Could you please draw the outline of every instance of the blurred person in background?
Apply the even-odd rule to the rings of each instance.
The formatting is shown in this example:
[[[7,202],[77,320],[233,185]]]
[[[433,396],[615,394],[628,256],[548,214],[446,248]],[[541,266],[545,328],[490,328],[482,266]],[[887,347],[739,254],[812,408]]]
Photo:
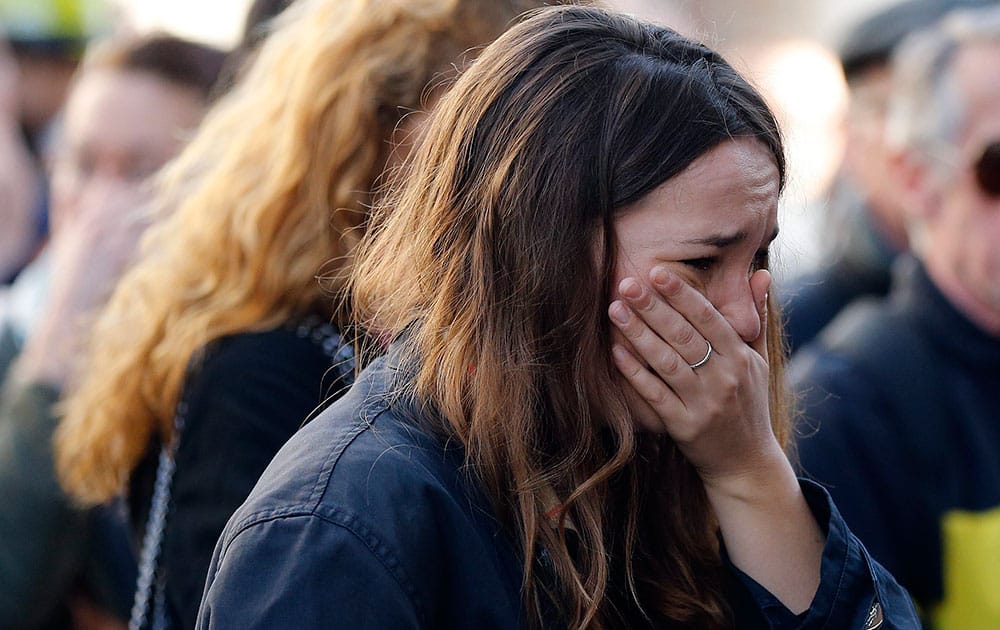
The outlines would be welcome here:
[[[222,52],[163,35],[132,40],[113,40],[93,46],[72,82],[61,132],[51,158],[53,233],[49,246],[51,285],[38,323],[14,361],[0,391],[0,495],[6,507],[0,511],[0,627],[64,627],[67,592],[77,591],[114,615],[125,616],[134,569],[123,526],[116,529],[112,510],[83,511],[73,508],[56,481],[50,441],[56,425],[54,406],[80,356],[88,318],[103,305],[134,252],[137,241],[148,223],[149,178],[177,152],[199,123],[222,64]],[[122,562],[113,568],[109,556]],[[74,613],[88,609],[84,606],[74,606]]]
[[[841,169],[830,193],[827,222],[832,233],[825,263],[816,270],[794,279],[783,290],[785,300],[786,336],[793,353],[811,340],[846,306],[857,298],[885,296],[889,289],[892,264],[897,255],[908,248],[902,195],[891,162],[893,155],[885,139],[886,118],[891,82],[890,56],[907,34],[931,25],[955,8],[995,5],[997,0],[906,0],[870,15],[854,27],[841,45],[840,56],[850,95],[849,109],[844,125],[846,136],[845,152]]]
[[[58,132],[58,113],[62,108],[69,83],[87,41],[107,26],[106,16],[101,0],[0,0],[0,38],[10,41],[0,43],[0,227],[0,380],[42,311],[48,280],[48,257],[41,253],[48,235],[48,185],[43,164]]]
[[[106,27],[106,14],[102,0],[0,0],[0,40],[7,39],[7,45],[0,41],[0,227],[0,284],[12,281],[46,236],[46,190],[38,170],[51,136],[53,123],[63,105],[69,84],[88,40]],[[0,294],[0,317],[7,307],[2,303],[9,298]],[[31,303],[32,296],[26,295],[17,299]]]
[[[792,376],[801,397],[806,423],[798,447],[803,472],[828,486],[847,521],[875,557],[895,574],[938,628],[1000,628],[1000,573],[997,569],[1000,552],[1000,404],[1000,6],[953,14],[932,30],[905,40],[894,63],[888,130],[913,255],[899,261],[887,300],[857,302],[842,312],[814,344],[802,350],[794,362]]]
[[[36,215],[38,196],[41,184],[37,166],[24,140],[19,122],[18,92],[19,70],[6,42],[0,39],[0,322],[4,318],[3,314],[7,309],[8,289],[2,285],[12,279],[28,258],[38,238],[39,227]]]
[[[76,68],[89,40],[93,37],[104,33],[108,26],[108,13],[103,0],[0,0],[0,28],[8,40],[20,70],[21,78],[18,91],[19,119],[32,150],[39,154],[48,127],[61,110]]]
[[[155,203],[168,217],[151,230],[141,261],[126,274],[96,326],[80,384],[69,396],[56,444],[58,467],[66,489],[85,504],[98,505],[126,492],[132,529],[141,541],[140,566],[131,626],[193,628],[215,542],[229,518],[246,497],[275,453],[315,410],[346,389],[353,377],[353,349],[343,341],[350,301],[343,284],[383,172],[400,161],[423,118],[417,112],[440,93],[435,84],[496,37],[522,10],[541,4],[534,0],[299,0],[281,15],[234,87],[214,107],[194,139],[161,180]]]

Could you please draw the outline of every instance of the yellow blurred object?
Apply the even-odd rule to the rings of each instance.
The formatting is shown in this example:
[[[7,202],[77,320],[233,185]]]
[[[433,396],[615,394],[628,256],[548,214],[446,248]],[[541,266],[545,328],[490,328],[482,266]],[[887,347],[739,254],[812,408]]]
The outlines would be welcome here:
[[[944,600],[935,612],[934,627],[943,630],[994,630],[1000,627],[1000,512],[1000,507],[984,512],[953,511],[946,514],[942,521],[943,569]]]

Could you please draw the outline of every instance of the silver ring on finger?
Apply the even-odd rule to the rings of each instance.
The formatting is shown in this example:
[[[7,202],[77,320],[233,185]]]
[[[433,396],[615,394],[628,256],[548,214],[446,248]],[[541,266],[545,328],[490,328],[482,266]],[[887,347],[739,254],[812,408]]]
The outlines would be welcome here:
[[[704,357],[700,360],[693,364],[689,364],[690,369],[696,369],[702,366],[707,363],[710,358],[713,351],[713,348],[710,342],[706,338],[707,349]]]

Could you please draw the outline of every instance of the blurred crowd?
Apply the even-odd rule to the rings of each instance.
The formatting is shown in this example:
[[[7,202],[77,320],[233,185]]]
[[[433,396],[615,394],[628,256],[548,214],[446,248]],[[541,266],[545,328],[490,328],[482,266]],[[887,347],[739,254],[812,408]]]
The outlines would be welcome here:
[[[257,0],[250,6],[240,44],[228,52],[166,34],[135,34],[87,17],[83,2],[0,3],[0,499],[0,628],[209,628],[207,579],[218,569],[217,540],[277,452],[299,429],[352,387],[360,354],[390,340],[358,326],[351,264],[379,208],[422,146],[428,118],[462,70],[520,14],[547,3],[526,0],[294,0]],[[843,160],[823,202],[821,265],[802,274],[788,268],[771,291],[782,316],[789,365],[782,384],[792,393],[796,420],[786,453],[799,476],[821,483],[866,551],[908,591],[926,628],[1000,628],[1000,4],[990,0],[902,0],[857,21],[837,50],[849,91]],[[469,375],[489,367],[471,361]]]

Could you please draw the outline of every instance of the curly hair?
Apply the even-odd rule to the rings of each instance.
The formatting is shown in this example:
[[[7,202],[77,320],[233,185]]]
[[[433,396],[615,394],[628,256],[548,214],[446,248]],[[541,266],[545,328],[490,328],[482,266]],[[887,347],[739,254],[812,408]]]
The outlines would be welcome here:
[[[344,325],[350,305],[343,286],[354,250],[363,233],[373,192],[390,156],[394,131],[404,116],[421,107],[430,83],[450,74],[474,48],[490,43],[523,10],[541,3],[528,0],[302,0],[285,11],[243,77],[214,107],[187,148],[159,177],[157,205],[163,217],[145,236],[141,259],[122,279],[92,332],[86,368],[62,407],[64,416],[56,436],[56,466],[65,489],[83,504],[102,503],[121,491],[155,433],[165,442],[171,436],[173,415],[190,360],[208,342],[233,333],[270,328],[307,313],[319,313]]]

